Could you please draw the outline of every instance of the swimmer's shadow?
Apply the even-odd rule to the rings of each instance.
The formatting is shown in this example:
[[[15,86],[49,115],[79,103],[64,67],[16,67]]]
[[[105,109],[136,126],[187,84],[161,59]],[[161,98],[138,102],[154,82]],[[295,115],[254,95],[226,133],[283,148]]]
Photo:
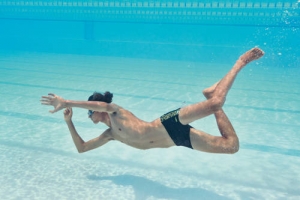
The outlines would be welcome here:
[[[95,181],[106,181],[108,180],[113,182],[114,184],[122,186],[131,186],[134,191],[136,200],[145,199],[151,197],[167,199],[190,200],[197,199],[228,199],[224,197],[210,191],[205,190],[200,188],[171,188],[154,181],[148,179],[144,177],[135,176],[131,175],[106,176],[96,176],[92,175],[87,178]]]

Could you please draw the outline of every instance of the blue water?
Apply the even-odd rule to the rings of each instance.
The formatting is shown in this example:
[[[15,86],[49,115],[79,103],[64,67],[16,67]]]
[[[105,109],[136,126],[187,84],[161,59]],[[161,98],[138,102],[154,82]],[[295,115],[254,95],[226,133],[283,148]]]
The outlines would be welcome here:
[[[288,1],[275,11],[283,14],[276,20],[267,16],[274,11],[272,1],[268,1],[269,8],[261,8],[265,13],[263,18],[235,17],[223,21],[217,18],[199,21],[174,15],[168,18],[150,18],[142,18],[137,14],[130,18],[118,17],[117,13],[99,19],[96,15],[72,15],[51,10],[54,4],[41,4],[34,6],[33,1],[1,1],[0,6],[0,153],[0,199],[179,199],[300,199],[300,143],[299,130],[300,126],[299,35],[299,8],[296,1]],[[67,99],[84,100],[94,91],[110,91],[114,93],[114,102],[129,110],[145,121],[150,121],[175,108],[204,100],[201,91],[222,78],[242,53],[257,45],[266,52],[263,58],[250,64],[241,71],[227,97],[224,109],[231,121],[240,139],[240,151],[232,155],[207,154],[181,147],[164,149],[138,150],[118,142],[111,142],[100,148],[83,154],[78,154],[70,136],[61,112],[52,115],[47,111],[52,108],[39,105],[40,96],[52,92]],[[88,119],[86,110],[74,109],[73,121],[80,135],[86,140],[96,137],[107,128],[103,125],[95,125]],[[220,135],[214,117],[210,116],[192,123],[194,127],[214,135]],[[237,8],[229,8],[224,11],[238,10],[248,12],[251,8],[244,9],[246,4],[240,3]],[[37,9],[44,9],[44,14],[26,10],[28,5]],[[89,9],[96,8],[102,1],[94,1]],[[128,10],[136,8],[131,3]],[[25,10],[12,10],[21,7]]]

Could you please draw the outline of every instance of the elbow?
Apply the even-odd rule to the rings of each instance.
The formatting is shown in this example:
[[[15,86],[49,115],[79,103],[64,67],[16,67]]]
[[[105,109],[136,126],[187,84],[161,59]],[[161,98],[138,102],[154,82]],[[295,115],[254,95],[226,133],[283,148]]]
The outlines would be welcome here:
[[[78,150],[79,155],[80,154],[86,152],[82,150]]]
[[[82,149],[77,149],[78,153],[81,153],[79,154],[86,152]]]
[[[86,148],[85,150],[84,146],[83,146],[79,148],[77,148],[78,153],[81,153],[79,154],[86,152]]]

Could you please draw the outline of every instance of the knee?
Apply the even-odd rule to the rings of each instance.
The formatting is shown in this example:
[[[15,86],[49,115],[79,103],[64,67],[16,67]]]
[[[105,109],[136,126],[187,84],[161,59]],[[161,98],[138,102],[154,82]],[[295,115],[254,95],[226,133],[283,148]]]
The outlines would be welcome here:
[[[235,146],[231,148],[230,148],[228,152],[228,154],[234,154],[238,152],[239,150],[239,146]]]
[[[221,109],[223,107],[225,100],[224,98],[214,97],[210,99],[211,105],[211,107],[213,111],[217,111]]]
[[[227,153],[230,154],[234,154],[238,152],[239,150],[239,142],[238,138],[235,138],[231,143],[228,149],[227,148]]]

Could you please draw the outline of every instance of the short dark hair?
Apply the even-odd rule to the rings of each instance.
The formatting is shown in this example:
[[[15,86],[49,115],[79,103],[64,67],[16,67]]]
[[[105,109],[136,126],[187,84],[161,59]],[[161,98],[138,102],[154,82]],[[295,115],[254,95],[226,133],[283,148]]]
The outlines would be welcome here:
[[[113,94],[108,91],[107,91],[103,94],[98,92],[94,92],[93,95],[91,95],[88,99],[88,101],[98,101],[103,102],[110,103],[112,102]]]

